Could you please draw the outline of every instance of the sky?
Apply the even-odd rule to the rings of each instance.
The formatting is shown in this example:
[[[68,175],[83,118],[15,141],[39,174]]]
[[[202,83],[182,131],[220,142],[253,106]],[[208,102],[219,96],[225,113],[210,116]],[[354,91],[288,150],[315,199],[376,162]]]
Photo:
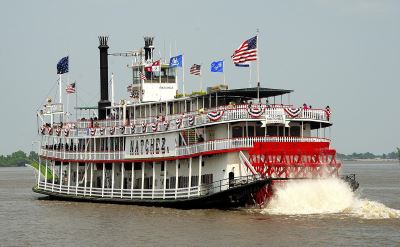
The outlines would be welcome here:
[[[400,121],[399,99],[400,83],[400,1],[391,0],[291,0],[283,1],[257,0],[246,3],[242,1],[155,1],[59,1],[55,0],[39,1],[2,1],[0,11],[0,84],[1,120],[0,154],[8,154],[19,149],[27,152],[38,149],[31,142],[38,140],[36,118],[36,112],[48,96],[55,98],[57,84],[56,62],[68,54],[70,58],[70,72],[65,76],[65,80],[76,81],[79,105],[96,105],[99,98],[99,72],[98,35],[109,35],[109,52],[123,52],[143,47],[143,36],[155,36],[156,55],[169,57],[170,49],[173,54],[185,53],[185,65],[197,63],[207,68],[213,60],[225,59],[226,79],[230,89],[255,85],[255,70],[250,84],[249,79],[249,70],[245,68],[235,68],[230,61],[230,56],[240,43],[259,32],[259,54],[261,87],[292,89],[291,103],[300,106],[304,103],[311,104],[315,108],[323,108],[328,104],[332,110],[332,146],[342,153],[363,152],[384,153],[391,152],[400,146],[400,132],[396,127]],[[115,75],[116,99],[127,98],[126,87],[131,80],[131,72],[126,65],[130,63],[130,58],[109,57],[109,72]],[[198,77],[188,75],[188,65],[186,69],[185,87],[187,91],[200,90]],[[220,74],[203,71],[204,87],[220,83],[222,79]]]

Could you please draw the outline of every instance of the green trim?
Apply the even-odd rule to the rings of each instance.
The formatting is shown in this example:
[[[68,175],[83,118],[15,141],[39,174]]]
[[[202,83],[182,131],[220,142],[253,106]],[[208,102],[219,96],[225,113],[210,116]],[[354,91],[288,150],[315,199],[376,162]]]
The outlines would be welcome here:
[[[31,161],[31,162],[30,166],[36,170],[38,171],[39,169],[39,163],[35,161]],[[44,175],[42,176],[46,177],[46,166],[42,164],[40,167],[40,171],[41,175]],[[53,180],[53,176],[52,172],[49,168],[48,166],[47,171],[47,180]],[[58,179],[57,175],[54,175],[55,179]]]

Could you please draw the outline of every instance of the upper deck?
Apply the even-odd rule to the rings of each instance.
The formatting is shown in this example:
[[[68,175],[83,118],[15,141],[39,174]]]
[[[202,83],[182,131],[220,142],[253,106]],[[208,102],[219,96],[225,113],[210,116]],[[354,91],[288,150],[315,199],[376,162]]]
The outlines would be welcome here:
[[[284,124],[291,121],[297,121],[310,122],[312,129],[331,126],[331,114],[330,109],[313,109],[295,106],[291,104],[270,104],[268,99],[273,99],[278,96],[291,92],[290,90],[260,89],[260,100],[254,98],[258,92],[256,88],[248,89],[224,90],[202,95],[197,95],[163,102],[131,103],[125,103],[109,108],[108,120],[84,119],[73,122],[58,123],[53,126],[48,124],[41,127],[41,133],[45,135],[82,137],[150,134],[158,132],[169,132],[187,128],[193,128],[224,123],[242,121],[268,121],[272,124]]]

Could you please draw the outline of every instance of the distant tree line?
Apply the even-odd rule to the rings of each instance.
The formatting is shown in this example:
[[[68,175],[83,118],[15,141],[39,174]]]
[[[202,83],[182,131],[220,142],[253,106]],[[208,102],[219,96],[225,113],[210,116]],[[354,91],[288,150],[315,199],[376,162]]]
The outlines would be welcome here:
[[[8,155],[0,155],[0,167],[14,167],[23,166],[28,163],[31,163],[32,160],[38,160],[38,155],[36,152],[32,151],[28,155],[24,152],[20,150]]]
[[[342,159],[350,160],[361,159],[396,159],[400,160],[400,148],[396,148],[397,150],[386,154],[384,153],[380,155],[376,155],[372,153],[368,152],[362,153],[357,153],[347,154],[337,153],[337,158]]]

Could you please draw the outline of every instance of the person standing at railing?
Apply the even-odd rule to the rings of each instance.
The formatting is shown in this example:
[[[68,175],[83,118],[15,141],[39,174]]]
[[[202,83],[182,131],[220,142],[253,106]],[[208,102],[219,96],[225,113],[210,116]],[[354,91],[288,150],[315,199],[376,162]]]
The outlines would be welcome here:
[[[329,106],[330,105],[326,106],[325,111],[327,119],[328,122],[330,119],[331,111]]]

